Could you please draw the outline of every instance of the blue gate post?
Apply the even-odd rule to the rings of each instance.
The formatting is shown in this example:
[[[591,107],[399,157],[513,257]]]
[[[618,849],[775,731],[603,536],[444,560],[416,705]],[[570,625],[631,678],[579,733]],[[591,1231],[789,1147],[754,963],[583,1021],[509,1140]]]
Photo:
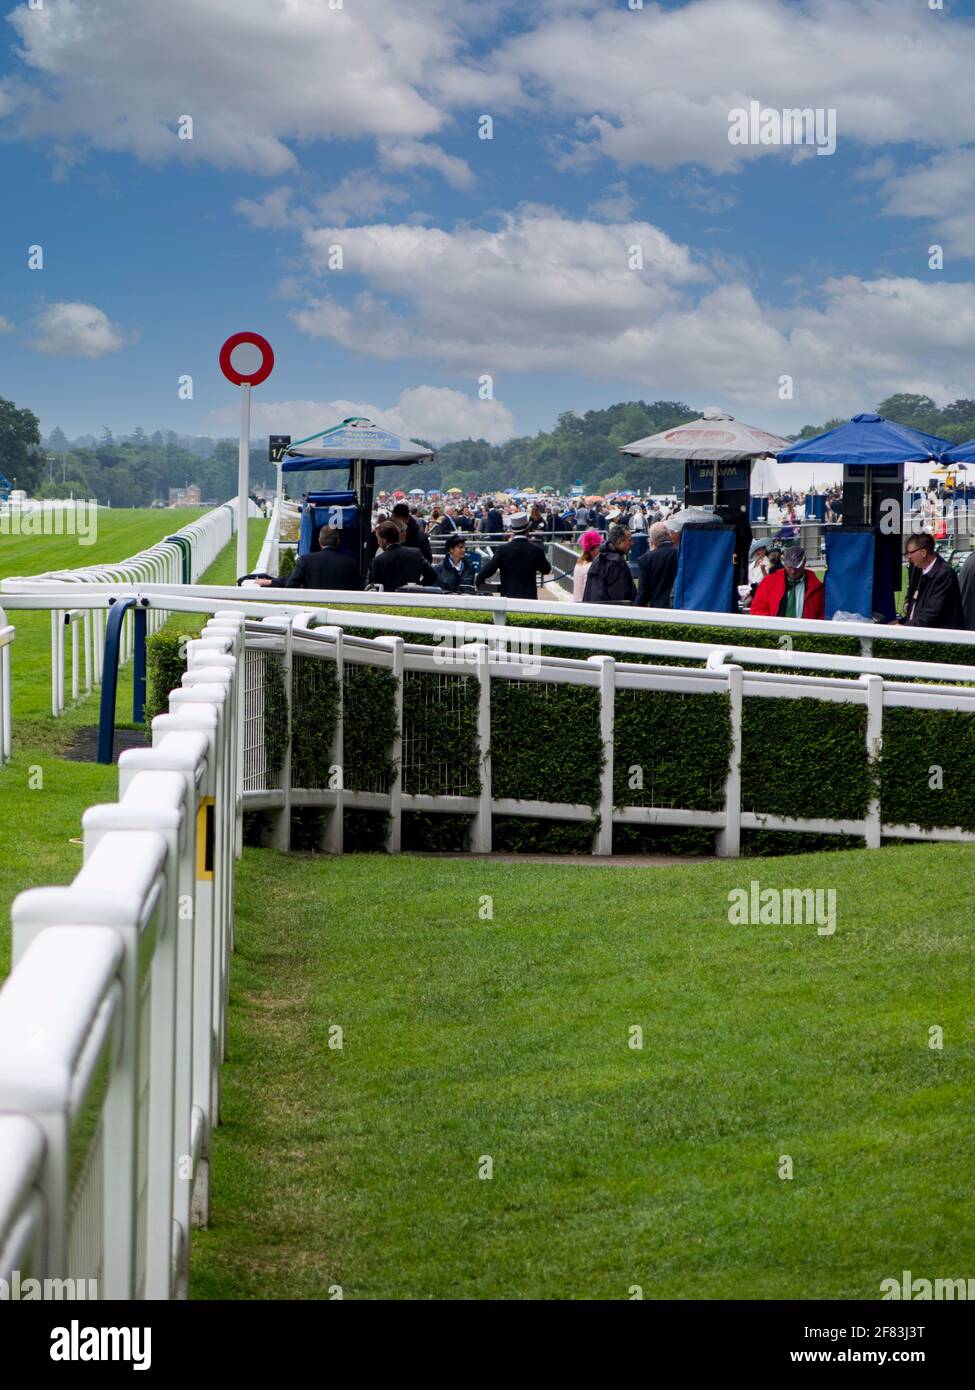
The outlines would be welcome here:
[[[146,641],[147,633],[147,608],[140,602],[134,610],[134,674],[133,697],[133,723],[143,723],[145,710],[147,663]]]
[[[114,747],[114,732],[121,631],[126,612],[137,603],[134,597],[116,600],[109,611],[105,635],[102,686],[100,706],[97,761],[102,764],[112,764]]]

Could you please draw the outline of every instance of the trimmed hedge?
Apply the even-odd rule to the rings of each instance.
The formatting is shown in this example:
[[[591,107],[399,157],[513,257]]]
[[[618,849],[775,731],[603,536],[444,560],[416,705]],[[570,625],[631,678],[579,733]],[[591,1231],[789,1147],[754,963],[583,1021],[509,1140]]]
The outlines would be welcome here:
[[[396,732],[395,698],[397,679],[391,672],[377,667],[346,664],[344,670],[343,776],[345,789],[388,793],[395,778],[396,770],[390,751]]]
[[[867,762],[866,741],[867,710],[864,706],[807,698],[771,701],[756,696],[743,700],[742,731],[742,810],[801,818],[860,819],[865,815],[873,790],[873,773]],[[828,807],[823,804],[824,769],[828,769]]]
[[[435,853],[463,852],[468,849],[472,817],[468,815],[433,815],[416,812],[403,812],[400,844],[404,851]]]
[[[917,824],[923,828],[955,827],[975,832],[975,720],[963,712],[896,708],[885,710],[882,756],[880,765],[882,814],[884,823],[892,825]]]
[[[492,848],[494,852],[570,854],[589,855],[592,849],[593,836],[598,827],[598,816],[592,823],[548,820],[534,820],[494,815],[492,827]]]
[[[711,857],[714,852],[714,830],[702,827],[686,828],[663,826],[613,825],[613,853],[623,855],[668,855],[690,857]]]
[[[674,807],[691,810],[716,811],[724,807],[726,778],[731,749],[731,725],[728,698],[724,693],[683,695],[662,691],[617,690],[615,704],[614,739],[614,805]]]
[[[296,654],[292,659],[293,690],[291,786],[304,789],[328,788],[330,782],[331,750],[339,715],[339,685],[335,666],[331,663]]]
[[[405,672],[404,676],[403,741],[403,792],[410,794],[441,794],[477,796],[481,789],[480,764],[477,740],[479,685],[475,678],[436,672]]]
[[[383,812],[346,809],[343,813],[343,837],[344,853],[368,853],[385,852],[386,837],[388,829],[389,817]]]
[[[264,669],[264,739],[267,779],[269,784],[277,780],[282,769],[290,735],[289,707],[284,672],[284,661],[283,656],[267,652]]]
[[[492,681],[491,742],[493,799],[550,800],[555,796],[564,802],[598,807],[603,754],[599,733],[599,692],[595,688],[542,682],[522,682],[504,679]]]
[[[152,718],[167,711],[170,691],[180,686],[182,676],[186,669],[186,654],[185,645],[192,635],[164,627],[150,636],[146,643],[146,678],[145,725],[148,734],[151,730]]]

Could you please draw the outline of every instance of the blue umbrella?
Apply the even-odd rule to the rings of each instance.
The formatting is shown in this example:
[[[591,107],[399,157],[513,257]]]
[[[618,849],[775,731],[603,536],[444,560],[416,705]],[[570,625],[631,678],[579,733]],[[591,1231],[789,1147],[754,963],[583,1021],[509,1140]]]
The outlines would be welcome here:
[[[968,463],[975,463],[975,438],[966,442],[955,445],[944,455],[944,464],[963,466]]]
[[[939,462],[952,447],[951,441],[889,421],[873,413],[863,413],[853,417],[849,422],[809,439],[791,444],[776,454],[777,462],[830,463],[876,467],[923,461]]]

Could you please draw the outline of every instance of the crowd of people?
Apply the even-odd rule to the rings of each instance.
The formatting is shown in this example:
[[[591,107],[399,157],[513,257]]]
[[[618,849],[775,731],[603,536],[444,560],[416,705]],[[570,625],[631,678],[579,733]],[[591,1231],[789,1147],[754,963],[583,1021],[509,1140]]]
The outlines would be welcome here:
[[[364,582],[355,559],[341,550],[341,531],[328,525],[320,529],[317,549],[298,557],[293,573],[283,579],[257,581],[297,587],[356,590],[366,584],[389,592],[425,588],[451,594],[476,594],[496,579],[503,597],[537,599],[539,583],[554,573],[543,542],[559,539],[579,552],[568,573],[575,602],[658,608],[672,607],[683,524],[692,516],[675,497],[640,499],[635,497],[535,500],[526,507],[517,499],[488,496],[455,504],[412,504],[402,499],[376,509],[366,548],[368,571]],[[740,586],[741,606],[755,616],[818,619],[825,617],[825,588],[798,541],[806,501],[803,493],[780,493],[769,497],[768,522],[774,536],[753,541],[748,556],[747,584]],[[934,537],[926,532],[906,538],[907,581],[904,611],[897,621],[908,625],[975,629],[975,565],[963,567],[961,577],[937,554]],[[836,489],[826,493],[826,520],[840,521],[843,500]]]

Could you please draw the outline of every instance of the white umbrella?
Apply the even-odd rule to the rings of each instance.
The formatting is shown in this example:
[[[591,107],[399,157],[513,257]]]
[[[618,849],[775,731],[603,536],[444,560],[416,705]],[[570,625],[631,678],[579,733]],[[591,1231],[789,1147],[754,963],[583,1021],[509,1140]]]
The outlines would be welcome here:
[[[740,422],[730,415],[716,410],[709,410],[699,419],[639,440],[622,447],[620,452],[630,456],[676,460],[694,460],[714,463],[714,504],[717,505],[718,465],[723,462],[741,461],[770,455],[788,446],[788,441],[762,430]]]

